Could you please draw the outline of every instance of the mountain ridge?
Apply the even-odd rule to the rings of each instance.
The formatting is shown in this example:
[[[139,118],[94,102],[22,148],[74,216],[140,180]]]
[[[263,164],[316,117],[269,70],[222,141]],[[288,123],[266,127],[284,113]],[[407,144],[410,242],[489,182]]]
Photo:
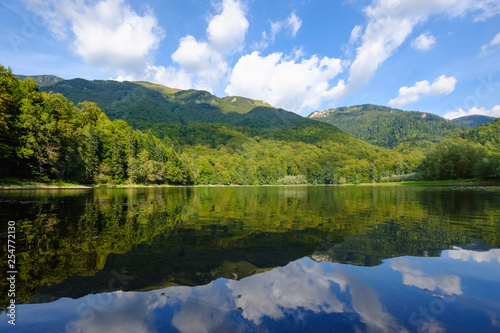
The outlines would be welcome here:
[[[50,86],[41,87],[42,91],[60,93],[75,104],[87,101],[95,102],[100,109],[111,119],[121,119],[142,130],[147,130],[159,124],[173,124],[187,125],[196,123],[203,124],[220,124],[239,127],[258,128],[268,128],[307,125],[315,124],[321,127],[325,124],[282,109],[273,107],[265,102],[238,96],[231,96],[220,98],[204,90],[179,90],[147,82],[139,82],[100,80],[71,79],[62,81]],[[333,131],[340,131],[333,126],[328,125]]]
[[[22,81],[27,79],[28,78],[32,78],[39,86],[40,87],[49,86],[61,81],[62,81],[66,80],[62,78],[54,75],[14,75],[16,78]]]
[[[356,137],[378,146],[393,149],[405,149],[417,147],[423,148],[457,134],[465,128],[460,125],[431,113],[416,111],[405,111],[389,107],[369,104],[342,107],[313,112],[307,117],[331,124]]]
[[[498,118],[489,116],[481,115],[469,115],[471,116],[466,116],[452,119],[450,120],[454,122],[468,128],[474,128],[483,124],[494,122],[494,121]]]

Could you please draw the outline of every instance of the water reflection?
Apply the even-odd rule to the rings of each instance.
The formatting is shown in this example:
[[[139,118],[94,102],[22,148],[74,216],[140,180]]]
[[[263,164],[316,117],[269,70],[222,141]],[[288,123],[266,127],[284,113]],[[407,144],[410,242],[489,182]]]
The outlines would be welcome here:
[[[16,191],[0,193],[0,221],[16,220],[18,233],[17,254],[19,271],[17,300],[28,304],[19,306],[20,325],[27,331],[49,331],[88,332],[119,329],[137,332],[169,331],[194,332],[235,331],[424,331],[486,331],[498,326],[500,275],[500,188],[404,187],[260,187],[208,188],[167,188],[61,191]],[[1,306],[8,304],[4,273],[0,271]],[[6,232],[6,224],[0,224],[0,234]],[[2,251],[2,260],[6,262],[7,251]]]
[[[20,306],[19,315],[22,319],[17,329],[29,331],[35,327],[44,327],[47,331],[90,332],[114,331],[119,332],[295,332],[305,331],[388,332],[499,332],[500,292],[499,286],[500,266],[496,260],[477,262],[473,260],[457,260],[456,254],[467,252],[470,258],[487,257],[497,257],[498,249],[482,252],[457,248],[442,253],[439,258],[404,257],[385,260],[382,265],[374,267],[363,267],[327,262],[317,262],[308,257],[293,261],[285,266],[237,280],[220,278],[206,285],[193,287],[175,286],[147,292],[116,292],[90,295],[77,299],[62,299],[46,305],[37,304]],[[480,277],[481,273],[496,277],[497,288],[492,288],[492,282],[486,284]],[[39,322],[48,313],[58,313],[57,317],[50,321]],[[7,328],[2,322],[0,327]]]

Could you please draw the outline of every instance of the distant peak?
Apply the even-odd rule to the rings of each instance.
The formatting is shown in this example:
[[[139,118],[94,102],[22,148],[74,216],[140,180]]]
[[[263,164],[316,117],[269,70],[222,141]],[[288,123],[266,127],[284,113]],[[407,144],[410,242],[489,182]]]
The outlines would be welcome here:
[[[25,79],[32,78],[40,87],[49,86],[65,80],[63,78],[53,75],[15,75],[16,78],[22,81],[27,80]]]

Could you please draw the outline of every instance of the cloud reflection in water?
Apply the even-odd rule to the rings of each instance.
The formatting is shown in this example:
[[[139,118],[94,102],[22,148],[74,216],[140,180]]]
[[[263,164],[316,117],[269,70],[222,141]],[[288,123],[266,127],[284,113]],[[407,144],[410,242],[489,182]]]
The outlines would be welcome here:
[[[498,279],[490,274],[490,278],[485,278],[488,272],[493,274],[500,273],[500,266],[497,262],[499,249],[480,252],[455,248],[445,252],[438,258],[402,257],[385,260],[380,266],[366,267],[327,262],[317,262],[308,257],[291,262],[285,266],[238,280],[218,279],[206,285],[193,287],[177,286],[146,292],[119,292],[90,295],[75,300],[63,299],[47,304],[29,304],[20,306],[19,315],[23,320],[17,328],[29,331],[39,325],[32,318],[49,317],[54,318],[48,331],[83,332],[138,332],[142,333],[157,332],[260,332],[325,330],[375,332],[448,331],[453,328],[457,321],[483,332],[495,332],[498,328],[500,308],[500,293],[491,287],[498,286]],[[421,320],[419,309],[424,308],[432,310],[436,302],[444,302],[441,311],[431,319]],[[411,313],[417,313],[418,324],[412,324]]]

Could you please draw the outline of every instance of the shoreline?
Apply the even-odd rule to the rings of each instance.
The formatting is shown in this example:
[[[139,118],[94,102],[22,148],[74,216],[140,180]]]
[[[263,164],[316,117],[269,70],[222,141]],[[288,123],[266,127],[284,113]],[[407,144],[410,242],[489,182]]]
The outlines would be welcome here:
[[[0,186],[0,190],[29,190],[52,189],[114,189],[137,188],[157,188],[180,187],[268,187],[272,186],[281,187],[288,187],[323,186],[333,186],[337,187],[350,186],[429,186],[437,186],[441,185],[450,186],[500,186],[500,181],[474,181],[450,180],[448,181],[422,181],[400,182],[374,183],[348,184],[308,184],[286,185],[272,185],[268,184],[260,185],[240,185],[236,184],[224,185],[219,184],[197,185],[146,185],[136,184],[114,185],[62,185],[40,184],[12,185],[4,185]]]

